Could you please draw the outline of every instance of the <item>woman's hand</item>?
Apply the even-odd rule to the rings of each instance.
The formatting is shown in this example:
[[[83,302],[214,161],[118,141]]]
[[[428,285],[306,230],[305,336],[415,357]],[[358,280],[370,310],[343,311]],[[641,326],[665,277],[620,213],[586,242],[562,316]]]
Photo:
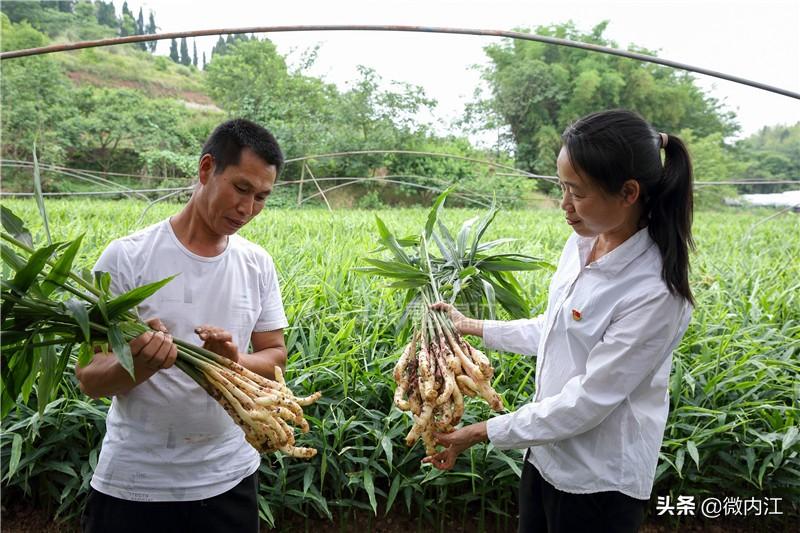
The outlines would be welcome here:
[[[450,470],[454,465],[459,454],[473,445],[488,440],[488,436],[486,422],[480,422],[457,430],[451,433],[433,433],[437,444],[446,446],[446,449],[433,455],[425,457],[422,462],[431,464],[436,468],[442,470]]]
[[[445,302],[436,302],[430,306],[431,309],[439,311],[446,312],[460,334],[474,335],[482,338],[483,332],[483,321],[470,318],[467,317],[459,311],[452,305]]]

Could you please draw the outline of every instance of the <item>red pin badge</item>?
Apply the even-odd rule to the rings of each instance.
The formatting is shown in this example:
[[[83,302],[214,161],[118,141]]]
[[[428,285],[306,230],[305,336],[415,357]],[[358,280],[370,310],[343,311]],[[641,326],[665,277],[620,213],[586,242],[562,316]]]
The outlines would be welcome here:
[[[576,309],[572,309],[572,316],[573,320],[578,321],[579,321],[582,319],[582,315],[580,311]]]

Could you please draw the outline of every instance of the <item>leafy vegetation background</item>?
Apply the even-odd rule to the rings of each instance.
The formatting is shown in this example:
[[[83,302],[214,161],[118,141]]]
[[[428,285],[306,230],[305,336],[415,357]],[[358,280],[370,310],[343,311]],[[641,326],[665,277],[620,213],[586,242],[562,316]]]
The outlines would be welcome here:
[[[2,62],[2,159],[31,160],[34,142],[40,162],[128,175],[110,178],[129,187],[171,187],[191,183],[199,147],[216,123],[238,115],[264,123],[276,133],[288,157],[357,150],[396,149],[441,152],[507,164],[536,174],[553,174],[560,133],[569,121],[597,109],[628,106],[649,118],[658,129],[683,136],[694,155],[696,180],[800,179],[800,125],[769,127],[742,141],[730,141],[738,128],[735,115],[694,85],[692,76],[613,57],[531,43],[507,42],[486,47],[485,85],[451,135],[418,120],[421,111],[436,109],[422,88],[381,79],[377,72],[365,68],[345,89],[307,74],[315,51],[290,64],[268,39],[223,36],[210,58],[190,58],[191,44],[175,43],[173,57],[154,56],[148,47],[127,46],[62,53]],[[411,423],[391,406],[391,368],[399,352],[394,328],[401,314],[401,302],[379,282],[351,271],[377,244],[372,213],[362,210],[296,210],[296,188],[279,187],[270,207],[242,233],[271,251],[279,269],[288,318],[289,376],[296,391],[322,390],[324,397],[309,413],[312,429],[303,442],[321,451],[309,464],[269,455],[262,463],[259,503],[264,524],[280,527],[296,515],[322,521],[358,508],[371,515],[399,510],[418,517],[417,530],[441,529],[452,519],[488,530],[513,529],[520,454],[478,446],[465,455],[451,474],[420,468],[421,448],[407,449],[402,440]],[[800,301],[800,224],[792,213],[769,219],[770,212],[716,212],[723,198],[742,192],[769,192],[797,186],[705,187],[696,194],[702,208],[695,221],[698,250],[693,259],[692,281],[698,303],[690,328],[675,355],[671,385],[671,409],[653,495],[781,497],[787,522],[800,499]],[[0,456],[3,506],[22,498],[62,518],[75,517],[82,506],[103,433],[108,401],[93,401],[80,394],[68,368],[59,399],[39,413],[21,406],[2,421]],[[314,174],[341,180],[355,176],[411,176],[419,184],[441,189],[443,182],[490,195],[506,207],[492,227],[495,237],[521,237],[508,250],[556,260],[569,231],[555,209],[545,207],[551,191],[541,182],[487,172],[464,160],[393,154],[314,160]],[[110,2],[4,2],[0,8],[3,50],[145,32],[144,16],[109,11]],[[111,239],[176,212],[176,204],[160,204],[147,211],[141,202],[47,200],[54,240],[67,240],[85,232],[81,263],[89,267]],[[380,214],[399,235],[417,234],[423,224],[433,192],[377,181],[349,188],[340,205],[367,208],[399,207]],[[533,394],[533,364],[520,356],[492,354],[497,365],[496,387],[510,409],[522,404]],[[587,32],[566,23],[530,31],[610,46],[603,23]],[[539,271],[522,277],[532,310],[542,311],[549,274]],[[30,171],[3,166],[3,192],[31,190]],[[45,191],[86,191],[90,186],[46,170],[43,175]],[[3,200],[29,223],[41,244],[42,231],[33,202]],[[452,196],[446,218],[456,225],[476,214]],[[470,133],[496,131],[497,144],[488,148],[471,145]],[[469,404],[465,423],[491,416],[484,404]],[[281,180],[288,183],[301,177],[303,165],[289,164]]]

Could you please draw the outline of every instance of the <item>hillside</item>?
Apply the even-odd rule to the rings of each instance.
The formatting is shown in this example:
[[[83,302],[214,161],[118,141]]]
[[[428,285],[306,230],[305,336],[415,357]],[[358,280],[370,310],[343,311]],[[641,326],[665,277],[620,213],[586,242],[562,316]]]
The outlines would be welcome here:
[[[376,153],[313,160],[313,170],[300,163],[287,165],[286,181],[298,181],[308,169],[315,176],[332,180],[330,187],[346,187],[336,204],[367,207],[425,202],[445,184],[456,183],[488,202],[495,193],[499,201],[521,206],[558,194],[550,182],[527,179],[523,174],[505,175],[493,162],[534,174],[552,175],[564,125],[584,114],[601,108],[626,107],[645,113],[656,127],[682,137],[693,155],[699,205],[716,205],[740,192],[776,192],[794,188],[800,177],[800,126],[774,126],[737,143],[730,140],[737,127],[735,114],[722,111],[717,101],[696,86],[691,78],[663,69],[572,50],[542,48],[540,43],[489,45],[485,50],[491,61],[484,74],[491,90],[466,107],[463,120],[446,135],[437,134],[420,116],[435,116],[437,103],[426,95],[423,87],[382,79],[377,71],[363,67],[344,90],[290,65],[269,39],[243,35],[220,37],[208,62],[190,56],[191,42],[173,40],[169,56],[156,56],[152,46],[134,44],[66,52],[2,62],[3,161],[31,161],[35,141],[40,161],[65,167],[130,175],[134,177],[105,176],[135,188],[175,187],[194,175],[197,150],[214,126],[226,117],[240,116],[265,124],[277,135],[288,158],[339,152],[398,150],[452,154],[464,159]],[[81,0],[61,2],[13,2],[0,5],[4,50],[157,31],[155,20],[145,23],[144,14],[118,13],[110,2]],[[586,33],[569,23],[531,30],[606,45],[600,26]],[[5,167],[3,191],[30,191],[30,170]],[[48,173],[42,177],[49,192],[85,190],[88,185]],[[493,147],[474,146],[471,134],[488,132],[497,140]],[[740,180],[755,180],[759,183],[735,186],[725,183]],[[619,91],[624,77],[639,80]],[[664,106],[667,96],[676,106]]]
[[[57,60],[62,65],[67,76],[77,85],[85,84],[101,87],[124,88],[142,91],[152,98],[173,98],[208,107],[209,110],[222,111],[214,103],[203,85],[203,73],[194,68],[176,64],[162,56],[153,56],[149,53],[123,46],[102,49],[88,49],[58,54]]]

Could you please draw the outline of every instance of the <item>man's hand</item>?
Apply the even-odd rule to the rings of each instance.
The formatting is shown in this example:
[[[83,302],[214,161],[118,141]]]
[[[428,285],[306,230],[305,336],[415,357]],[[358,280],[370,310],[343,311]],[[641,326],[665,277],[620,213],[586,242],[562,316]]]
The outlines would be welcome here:
[[[240,362],[240,355],[237,347],[233,340],[231,333],[219,327],[206,325],[195,328],[195,333],[204,341],[203,348],[218,354],[231,360],[238,363]]]
[[[433,433],[437,444],[446,446],[446,449],[434,455],[425,457],[422,462],[431,464],[438,469],[443,470],[450,470],[454,465],[459,454],[473,445],[488,440],[486,422],[480,422],[457,430],[451,433]]]
[[[156,331],[149,331],[142,334],[134,339],[129,343],[135,366],[143,366],[148,370],[153,372],[173,366],[177,357],[177,347],[173,343],[173,339],[159,319],[153,319],[148,321],[148,325]]]

